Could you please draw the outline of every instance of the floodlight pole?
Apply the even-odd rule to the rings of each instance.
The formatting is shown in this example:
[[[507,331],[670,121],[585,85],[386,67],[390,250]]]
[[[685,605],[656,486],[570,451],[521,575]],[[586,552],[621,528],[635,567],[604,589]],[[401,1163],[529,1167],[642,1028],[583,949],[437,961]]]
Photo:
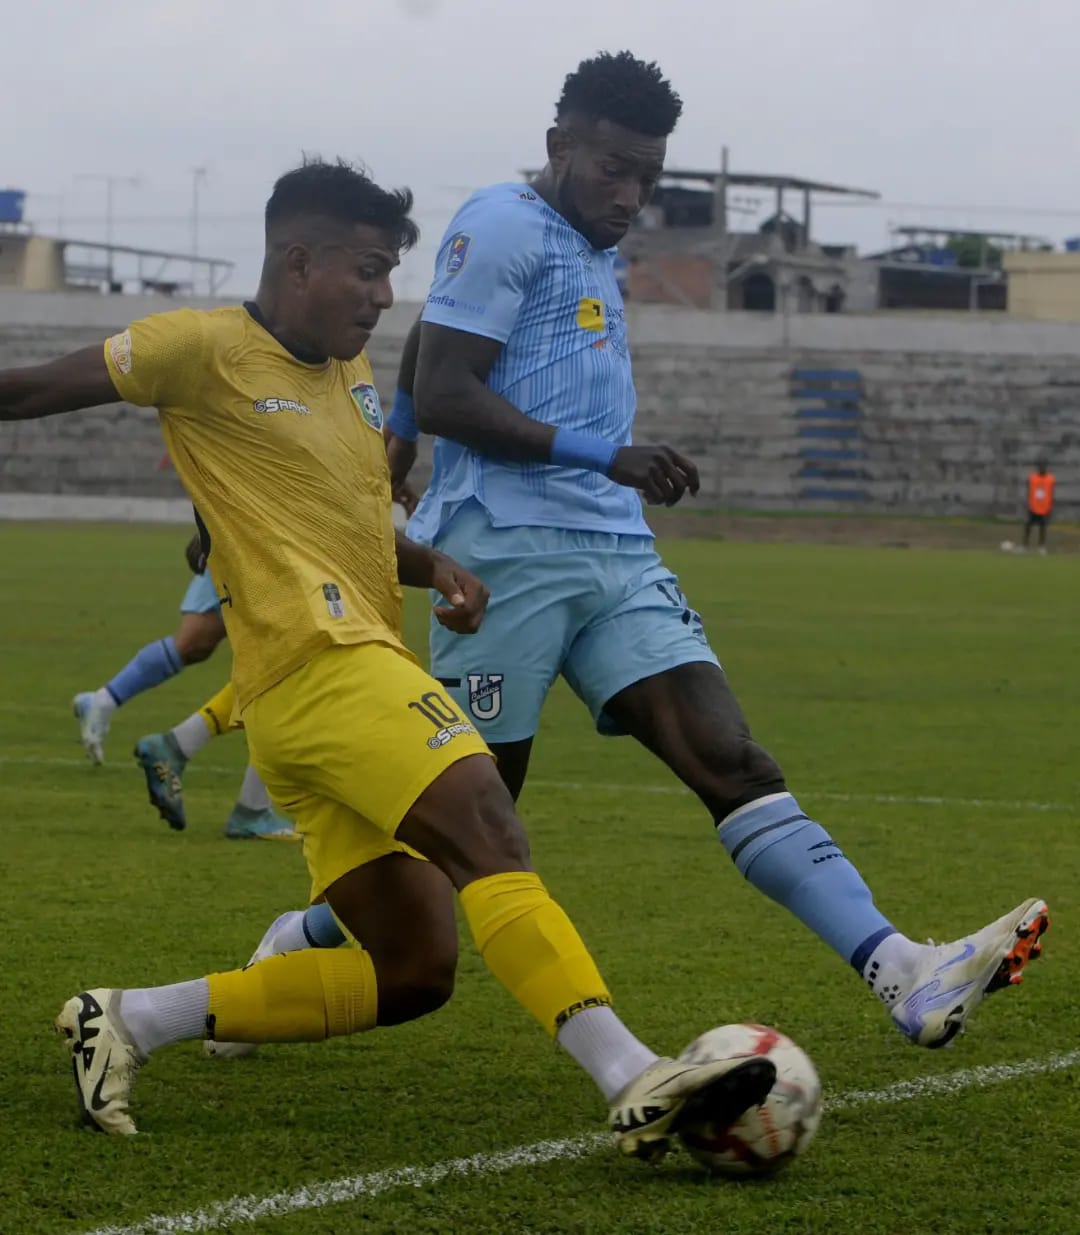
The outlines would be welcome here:
[[[717,232],[717,258],[718,266],[716,282],[718,289],[716,308],[722,312],[726,312],[728,307],[728,245],[727,200],[729,157],[728,148],[725,144],[721,151],[720,172],[716,181],[714,204],[714,222]]]

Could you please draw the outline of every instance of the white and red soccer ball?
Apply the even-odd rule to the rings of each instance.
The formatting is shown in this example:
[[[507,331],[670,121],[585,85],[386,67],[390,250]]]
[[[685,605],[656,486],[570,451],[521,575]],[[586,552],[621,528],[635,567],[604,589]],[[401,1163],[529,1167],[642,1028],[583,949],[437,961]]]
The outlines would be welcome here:
[[[685,1126],[678,1133],[689,1154],[714,1173],[738,1176],[773,1174],[805,1151],[819,1127],[822,1112],[821,1087],[817,1072],[807,1054],[787,1036],[768,1026],[746,1023],[721,1026],[704,1033],[685,1050],[682,1057],[697,1061],[753,1055],[769,1059],[776,1067],[776,1081],[764,1103],[745,1112],[735,1123],[719,1126],[707,1120]]]

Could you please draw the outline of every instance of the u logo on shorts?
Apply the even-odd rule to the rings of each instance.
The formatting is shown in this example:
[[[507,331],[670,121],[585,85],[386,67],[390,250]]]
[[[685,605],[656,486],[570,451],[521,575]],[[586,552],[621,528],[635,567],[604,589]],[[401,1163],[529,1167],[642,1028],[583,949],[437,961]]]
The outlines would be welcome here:
[[[501,674],[471,673],[467,675],[469,694],[469,708],[474,717],[483,721],[494,720],[502,711],[502,683],[505,676]]]

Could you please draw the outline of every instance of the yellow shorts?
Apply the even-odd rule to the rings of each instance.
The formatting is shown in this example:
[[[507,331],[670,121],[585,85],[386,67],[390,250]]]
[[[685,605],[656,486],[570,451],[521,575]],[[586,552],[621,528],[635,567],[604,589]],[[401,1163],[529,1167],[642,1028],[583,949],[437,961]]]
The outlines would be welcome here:
[[[467,756],[492,752],[442,688],[408,654],[380,642],[329,648],[247,705],[242,714],[252,762],[275,801],[291,815],[301,836],[312,881],[312,899],[347,872],[394,851],[420,856],[394,837],[398,826],[414,802],[450,765]]]

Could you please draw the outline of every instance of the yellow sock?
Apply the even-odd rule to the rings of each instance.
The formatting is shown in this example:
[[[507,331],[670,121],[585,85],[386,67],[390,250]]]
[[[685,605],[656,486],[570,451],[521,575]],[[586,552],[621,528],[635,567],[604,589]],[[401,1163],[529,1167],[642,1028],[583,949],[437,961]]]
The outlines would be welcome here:
[[[583,1006],[609,1005],[610,995],[579,934],[563,910],[552,899],[538,876],[530,872],[510,872],[482,878],[464,887],[459,897],[478,948],[491,972],[552,1036],[566,1019]]]
[[[235,699],[233,687],[231,681],[199,709],[199,713],[203,718],[214,737],[234,729],[238,729],[242,727],[238,722],[234,723],[233,718]]]
[[[377,983],[371,956],[356,946],[337,949],[309,949],[276,955],[242,970],[208,975],[209,999],[208,1023],[212,1037],[220,1041],[259,1042],[312,1041],[372,1029],[377,1019]]]

